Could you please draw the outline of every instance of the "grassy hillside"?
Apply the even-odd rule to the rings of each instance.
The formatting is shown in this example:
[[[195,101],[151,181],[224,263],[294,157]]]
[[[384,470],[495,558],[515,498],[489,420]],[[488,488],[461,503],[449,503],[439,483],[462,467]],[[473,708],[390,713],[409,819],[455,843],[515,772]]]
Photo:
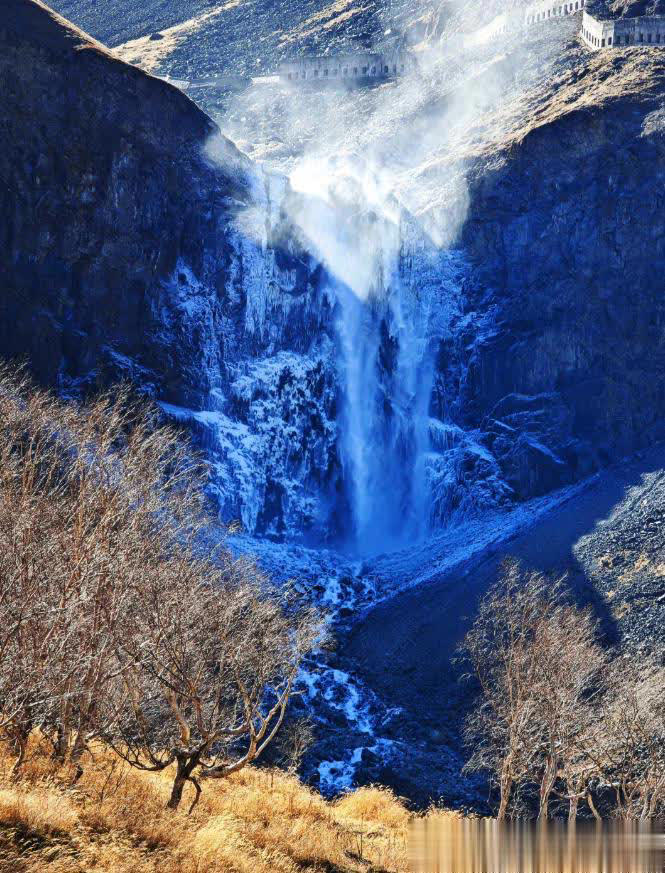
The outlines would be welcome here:
[[[200,803],[191,816],[186,813],[188,798],[178,813],[165,809],[172,777],[168,772],[153,774],[133,770],[103,748],[97,746],[79,781],[73,785],[71,771],[55,767],[46,749],[34,749],[17,783],[11,777],[12,756],[7,746],[0,746],[0,872],[10,873],[81,873],[93,870],[116,873],[295,873],[299,871],[403,871],[407,869],[407,831],[412,815],[387,789],[363,788],[330,803],[283,771],[248,768],[225,781],[206,784]]]

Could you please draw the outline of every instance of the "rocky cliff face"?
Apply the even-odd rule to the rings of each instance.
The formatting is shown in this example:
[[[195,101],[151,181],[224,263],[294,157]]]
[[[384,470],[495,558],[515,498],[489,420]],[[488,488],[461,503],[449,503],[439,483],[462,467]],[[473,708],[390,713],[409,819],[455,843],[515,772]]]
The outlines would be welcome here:
[[[239,519],[251,533],[326,540],[349,536],[371,526],[374,512],[385,514],[385,530],[398,535],[407,512],[410,532],[422,523],[427,510],[417,511],[428,430],[426,414],[434,344],[455,309],[458,266],[427,245],[403,209],[380,218],[366,205],[356,184],[325,203],[293,191],[282,177],[263,173],[224,139],[210,119],[176,89],[125,64],[37,2],[14,0],[0,28],[2,97],[5,122],[0,172],[6,183],[0,194],[1,283],[0,346],[5,357],[27,357],[38,379],[65,392],[81,393],[119,379],[130,379],[160,402],[168,415],[191,428],[212,464],[211,488],[225,520]],[[335,276],[324,264],[334,256],[339,215],[348,225],[346,259],[361,275]],[[432,317],[420,310],[419,301],[425,288],[431,291],[430,307],[440,295],[442,309]],[[357,302],[371,296],[372,306]]]
[[[285,184],[262,174],[223,137],[209,118],[178,90],[120,61],[37,2],[13,0],[0,23],[2,126],[0,209],[0,346],[4,357],[27,357],[37,378],[66,392],[80,392],[120,379],[130,379],[165,405],[178,418],[188,419],[208,449],[214,443],[218,492],[225,517],[243,517],[255,530],[267,527],[281,512],[280,493],[290,474],[298,476],[300,501],[313,488],[318,495],[335,484],[336,460],[330,430],[335,408],[335,386],[317,351],[304,362],[300,356],[318,343],[325,347],[328,315],[319,265],[303,250],[279,213]]]
[[[0,343],[5,356],[28,356],[39,378],[66,391],[83,391],[119,378],[130,378],[155,397],[168,415],[192,428],[212,463],[211,487],[224,519],[240,519],[250,533],[316,542],[352,539],[371,550],[418,537],[443,524],[558,488],[663,435],[663,311],[658,267],[664,246],[659,181],[663,171],[662,64],[653,50],[587,56],[574,40],[575,22],[564,22],[512,43],[513,61],[480,49],[463,69],[455,58],[421,69],[418,80],[358,93],[301,94],[298,117],[267,111],[286,104],[280,90],[256,103],[241,100],[237,110],[267,155],[281,136],[282,168],[297,166],[292,183],[249,162],[190,100],[166,83],[123,63],[37,2],[14,0],[0,27],[3,130],[0,242],[3,249]],[[385,188],[381,178],[389,159],[409,160],[396,188]],[[321,124],[329,134],[319,163],[306,159]],[[366,137],[366,154],[348,157],[348,143]],[[332,123],[340,115],[356,119],[339,131]]]
[[[470,214],[462,235],[475,266],[476,289],[472,295],[481,312],[493,308],[494,334],[475,345],[468,361],[463,407],[468,418],[484,430],[486,444],[519,497],[539,493],[582,476],[663,436],[665,339],[665,310],[660,269],[665,253],[665,220],[662,207],[665,164],[665,117],[662,109],[663,63],[647,53],[615,53],[609,57],[589,59],[575,82],[571,77],[542,107],[542,123],[536,118],[488,162],[480,159],[472,176]]]
[[[2,188],[2,346],[6,355],[29,354],[37,374],[45,381],[76,379],[127,366],[142,367],[173,401],[208,390],[193,373],[200,370],[200,344],[170,342],[185,330],[176,308],[186,294],[174,295],[168,288],[188,287],[191,276],[177,267],[184,262],[205,281],[209,301],[224,294],[229,248],[227,231],[237,206],[249,199],[248,163],[228,142],[229,170],[215,173],[201,150],[216,129],[210,120],[177,90],[113,59],[106,51],[35,3],[12,2],[0,26],[3,115]],[[169,326],[163,317],[169,306],[173,311]]]

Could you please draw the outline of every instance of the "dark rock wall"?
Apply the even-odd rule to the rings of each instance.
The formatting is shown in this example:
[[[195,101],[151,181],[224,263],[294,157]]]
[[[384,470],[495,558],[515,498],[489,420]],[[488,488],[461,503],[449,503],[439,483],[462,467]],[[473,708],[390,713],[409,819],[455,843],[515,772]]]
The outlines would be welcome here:
[[[665,434],[665,273],[665,118],[648,99],[641,105],[620,98],[604,108],[573,112],[551,124],[534,129],[491,170],[482,169],[472,179],[472,205],[462,238],[475,264],[475,286],[470,295],[479,314],[493,309],[494,331],[470,345],[462,406],[468,420],[486,431],[486,440],[519,497],[540,493],[578,477]]]
[[[207,116],[179,90],[120,61],[41,4],[25,0],[9,0],[0,24],[0,349],[4,359],[26,359],[38,381],[66,393],[82,394],[118,379],[130,379],[191,428],[214,464],[222,514],[279,530],[288,511],[301,526],[303,513],[296,497],[303,492],[309,515],[316,514],[316,496],[334,486],[337,473],[335,443],[336,382],[315,354],[300,367],[298,357],[325,336],[331,319],[322,285],[321,268],[300,245],[279,206],[285,195],[284,181],[265,176],[225,138]],[[315,418],[319,429],[292,425]]]
[[[230,197],[247,200],[242,157],[228,144],[231,172],[213,171],[205,162],[200,148],[215,129],[209,118],[176,89],[115,60],[35,4],[15,1],[0,23],[0,86],[3,103],[0,160],[0,243],[3,255],[0,264],[0,346],[6,356],[28,356],[38,377],[47,384],[100,372],[113,365],[113,353],[129,356],[161,384],[166,395],[175,400],[194,387],[182,386],[182,374],[196,366],[199,352],[191,335],[175,349],[160,342],[163,326],[159,321],[164,279],[172,275],[180,257],[198,271],[205,270],[212,254],[217,262],[215,274],[207,276],[213,289],[222,295],[225,281],[225,241],[223,232]]]
[[[214,370],[223,371],[225,346],[252,345],[255,354],[271,341],[259,331],[245,331],[248,261],[265,256],[265,275],[278,286],[284,275],[293,310],[306,292],[317,293],[308,280],[315,267],[278,226],[264,229],[247,253],[239,248],[233,221],[249,209],[263,210],[266,193],[250,162],[220,135],[212,121],[177,89],[119,61],[36,2],[12,0],[0,24],[0,92],[2,96],[0,167],[0,347],[6,357],[27,356],[39,378],[49,385],[98,375],[104,381],[126,358],[158,387],[161,400],[200,407],[210,388],[205,375]],[[216,162],[206,157],[205,144],[214,137]],[[188,299],[206,312],[195,320]],[[220,355],[215,367],[203,365],[211,354]],[[303,343],[286,332],[281,344]],[[228,325],[244,325],[234,336]],[[300,278],[294,291],[292,275]]]

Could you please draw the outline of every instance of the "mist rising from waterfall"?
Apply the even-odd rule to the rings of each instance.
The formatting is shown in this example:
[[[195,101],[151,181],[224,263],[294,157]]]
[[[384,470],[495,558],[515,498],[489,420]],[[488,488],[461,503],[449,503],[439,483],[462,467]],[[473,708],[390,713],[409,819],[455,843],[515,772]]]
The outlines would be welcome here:
[[[328,290],[334,307],[340,392],[339,451],[350,509],[353,546],[364,552],[381,550],[420,538],[428,528],[430,500],[424,466],[429,447],[428,414],[433,375],[432,348],[428,335],[427,303],[414,297],[414,288],[404,280],[404,215],[385,180],[370,171],[358,157],[348,156],[311,167],[301,166],[291,179],[293,188],[306,198],[294,212],[303,231],[318,251],[330,277]]]
[[[473,165],[487,143],[499,141],[521,115],[523,95],[542,79],[546,59],[557,52],[556,40],[542,38],[535,49],[510,31],[491,40],[465,39],[500,11],[494,3],[476,14],[460,1],[441,41],[417,46],[418,66],[412,75],[369,89],[300,88],[290,83],[247,89],[221,126],[262,165],[256,176],[256,197],[238,216],[236,300],[247,300],[247,330],[253,357],[231,368],[230,390],[219,394],[218,474],[222,518],[240,517],[250,533],[320,545],[346,543],[361,553],[378,552],[413,542],[430,531],[510,500],[510,490],[488,445],[465,417],[466,363],[473,358],[473,346],[492,334],[492,315],[475,317],[470,258],[460,247],[460,231],[468,216]],[[304,269],[281,272],[294,253]],[[228,164],[210,145],[207,156]]]

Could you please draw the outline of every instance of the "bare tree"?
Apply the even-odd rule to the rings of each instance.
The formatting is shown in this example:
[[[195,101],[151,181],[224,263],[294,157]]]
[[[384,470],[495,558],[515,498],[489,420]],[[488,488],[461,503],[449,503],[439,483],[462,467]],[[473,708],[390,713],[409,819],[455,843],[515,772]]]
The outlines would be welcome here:
[[[596,787],[610,789],[614,797],[614,815],[626,820],[654,818],[665,814],[665,670],[649,660],[639,662],[625,655],[612,664],[608,676],[608,686],[601,712],[592,732],[585,739],[584,749],[587,761],[593,762]]]
[[[501,580],[481,602],[475,623],[464,640],[463,649],[480,686],[481,696],[478,705],[468,716],[465,732],[467,742],[474,748],[466,769],[489,771],[497,780],[500,796],[498,819],[505,819],[515,783],[524,779],[532,771],[535,752],[534,728],[536,702],[533,693],[536,671],[533,643],[533,630],[541,621],[548,608],[545,580],[534,574],[525,583],[518,563],[505,563]]]
[[[56,593],[62,581],[61,555],[55,545],[66,515],[64,504],[68,488],[62,469],[62,458],[70,456],[72,445],[67,426],[67,412],[59,416],[57,404],[41,393],[31,394],[26,380],[0,373],[0,599],[3,617],[0,648],[0,726],[17,749],[16,770],[22,763],[30,733],[35,726],[42,725],[66,679],[54,666],[70,642],[72,633],[67,620],[66,605],[60,602]]]
[[[476,620],[464,643],[464,650],[480,686],[480,702],[467,719],[466,736],[474,750],[467,769],[488,771],[494,775],[500,791],[498,818],[505,818],[514,788],[532,783],[538,786],[538,816],[547,817],[550,798],[558,783],[563,781],[572,816],[585,789],[583,757],[578,741],[594,720],[594,698],[599,692],[604,657],[595,640],[595,626],[590,613],[566,602],[562,580],[548,578],[537,572],[524,572],[516,562],[508,562],[504,567],[502,578],[481,602]]]
[[[536,673],[532,693],[537,704],[535,724],[540,744],[539,818],[547,818],[549,801],[558,779],[564,778],[564,796],[569,802],[569,817],[575,817],[577,804],[585,791],[581,778],[584,772],[580,742],[596,719],[598,698],[602,694],[605,657],[596,640],[596,626],[589,609],[581,609],[561,601],[561,589],[555,585],[547,591],[549,608],[532,632]]]
[[[132,765],[141,769],[162,770],[175,762],[176,766],[169,807],[178,808],[186,782],[193,784],[196,794],[191,809],[200,798],[200,778],[224,778],[259,758],[280,729],[302,659],[322,633],[320,623],[310,609],[299,609],[269,593],[260,577],[252,581],[247,565],[228,564],[214,571],[210,566],[208,581],[202,581],[198,568],[188,576],[175,577],[165,588],[162,578],[144,584],[139,630],[129,646],[122,644],[120,656],[128,663],[116,691],[117,729],[107,737],[114,749]]]
[[[157,428],[154,412],[131,403],[126,388],[84,407],[63,404],[13,374],[0,373],[0,553],[0,597],[7,605],[0,687],[7,729],[18,747],[20,764],[30,730],[39,725],[60,759],[79,759],[89,740],[99,732],[98,702],[119,668],[112,658],[117,634],[131,631],[132,602],[150,545],[149,526],[157,527],[156,514],[169,511],[169,496],[192,471],[181,439],[166,429]],[[159,461],[148,477],[148,467],[158,448]]]
[[[271,751],[271,762],[281,769],[293,774],[297,774],[308,751],[315,741],[315,733],[312,721],[304,717],[289,720],[282,728]]]
[[[137,766],[160,767],[168,760],[179,762],[171,805],[177,805],[185,780],[206,764],[208,777],[222,776],[259,756],[281,723],[302,654],[319,631],[315,615],[283,603],[250,564],[234,561],[224,547],[207,548],[204,534],[210,525],[205,496],[205,470],[181,434],[160,424],[158,411],[134,399],[125,387],[83,406],[61,403],[14,373],[0,371],[0,600],[5,618],[0,633],[0,728],[17,746],[17,768],[22,761],[30,732],[38,727],[52,743],[55,756],[79,763],[92,738],[107,737]],[[236,745],[244,738],[247,748],[239,755]]]

